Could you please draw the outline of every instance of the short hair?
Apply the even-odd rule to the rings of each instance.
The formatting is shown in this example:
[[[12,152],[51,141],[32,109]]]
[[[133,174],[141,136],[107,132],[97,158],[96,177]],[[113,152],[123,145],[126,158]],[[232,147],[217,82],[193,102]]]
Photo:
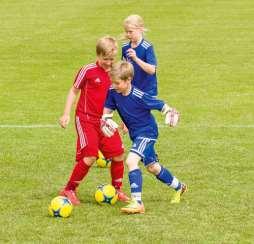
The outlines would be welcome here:
[[[125,19],[123,23],[124,26],[127,27],[125,26],[130,26],[130,25],[136,28],[142,28],[144,32],[145,31],[147,30],[144,25],[144,21],[142,17],[136,14],[132,14],[134,15],[130,15],[126,18]]]
[[[114,56],[118,53],[117,52],[118,47],[117,42],[115,38],[110,36],[105,36],[101,38],[97,41],[96,48],[96,52],[97,56]]]
[[[113,64],[113,65],[110,72],[110,76],[112,81],[121,80],[125,80],[125,81],[130,78],[132,79],[134,75],[134,69],[132,64],[126,61],[120,61],[118,62]]]

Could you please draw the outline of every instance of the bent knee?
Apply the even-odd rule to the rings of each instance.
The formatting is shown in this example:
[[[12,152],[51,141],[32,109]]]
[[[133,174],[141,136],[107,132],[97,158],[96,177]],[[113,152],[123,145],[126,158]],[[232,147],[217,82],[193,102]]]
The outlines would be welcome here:
[[[89,166],[92,166],[96,160],[96,157],[84,157],[83,160],[84,163]]]
[[[124,154],[121,154],[121,155],[113,157],[112,160],[116,162],[119,161],[123,161],[124,159]]]
[[[148,172],[153,173],[151,174],[158,175],[160,173],[161,169],[161,168],[160,164],[156,162],[157,163],[153,163],[147,166],[147,168]]]

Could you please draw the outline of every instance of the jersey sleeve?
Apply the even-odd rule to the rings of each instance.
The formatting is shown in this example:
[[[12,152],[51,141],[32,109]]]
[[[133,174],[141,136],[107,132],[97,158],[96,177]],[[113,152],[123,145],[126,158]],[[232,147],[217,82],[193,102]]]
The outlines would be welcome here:
[[[113,92],[113,91],[112,87],[111,90],[110,88],[107,94],[106,100],[104,106],[104,107],[109,109],[114,110],[116,109],[116,105]]]
[[[147,49],[146,54],[146,60],[148,64],[149,62],[149,64],[157,66],[157,61],[154,50],[153,46],[151,46]]]
[[[161,111],[165,103],[163,100],[157,99],[157,98],[150,95],[146,93],[144,93],[142,97],[143,105],[144,103],[145,108],[152,110],[157,110]]]
[[[86,70],[84,67],[80,69],[77,74],[73,83],[73,86],[78,89],[82,89],[82,88],[84,85],[86,78]]]
[[[125,60],[127,60],[125,51],[124,47],[122,47],[122,51],[121,60],[127,61]]]

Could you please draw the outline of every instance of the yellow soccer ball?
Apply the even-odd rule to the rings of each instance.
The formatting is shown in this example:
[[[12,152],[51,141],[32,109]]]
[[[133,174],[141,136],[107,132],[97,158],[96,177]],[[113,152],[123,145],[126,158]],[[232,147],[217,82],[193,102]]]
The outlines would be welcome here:
[[[110,159],[106,159],[100,150],[99,152],[98,150],[98,155],[96,161],[98,167],[105,168],[109,168],[111,165],[111,161]]]
[[[97,186],[97,188],[95,194],[95,199],[97,203],[102,204],[106,203],[112,205],[113,205],[117,202],[118,196],[116,190],[112,185],[108,184],[104,184]]]
[[[65,218],[70,216],[73,209],[73,205],[72,204],[68,198],[63,196],[58,196],[53,199],[52,200],[48,208],[49,215],[55,217],[63,217]]]

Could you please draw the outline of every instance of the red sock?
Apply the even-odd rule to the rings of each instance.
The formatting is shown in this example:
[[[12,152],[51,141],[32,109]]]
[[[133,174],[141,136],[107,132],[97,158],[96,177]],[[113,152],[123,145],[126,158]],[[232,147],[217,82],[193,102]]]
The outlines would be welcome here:
[[[86,164],[85,164],[83,160],[79,160],[81,161],[76,162],[76,164],[73,170],[69,180],[65,188],[67,190],[75,190],[76,188],[82,180],[86,175],[87,174],[90,167]]]
[[[112,184],[116,189],[120,189],[122,187],[122,183],[124,171],[124,162],[122,161],[112,161],[111,164],[111,170]]]

